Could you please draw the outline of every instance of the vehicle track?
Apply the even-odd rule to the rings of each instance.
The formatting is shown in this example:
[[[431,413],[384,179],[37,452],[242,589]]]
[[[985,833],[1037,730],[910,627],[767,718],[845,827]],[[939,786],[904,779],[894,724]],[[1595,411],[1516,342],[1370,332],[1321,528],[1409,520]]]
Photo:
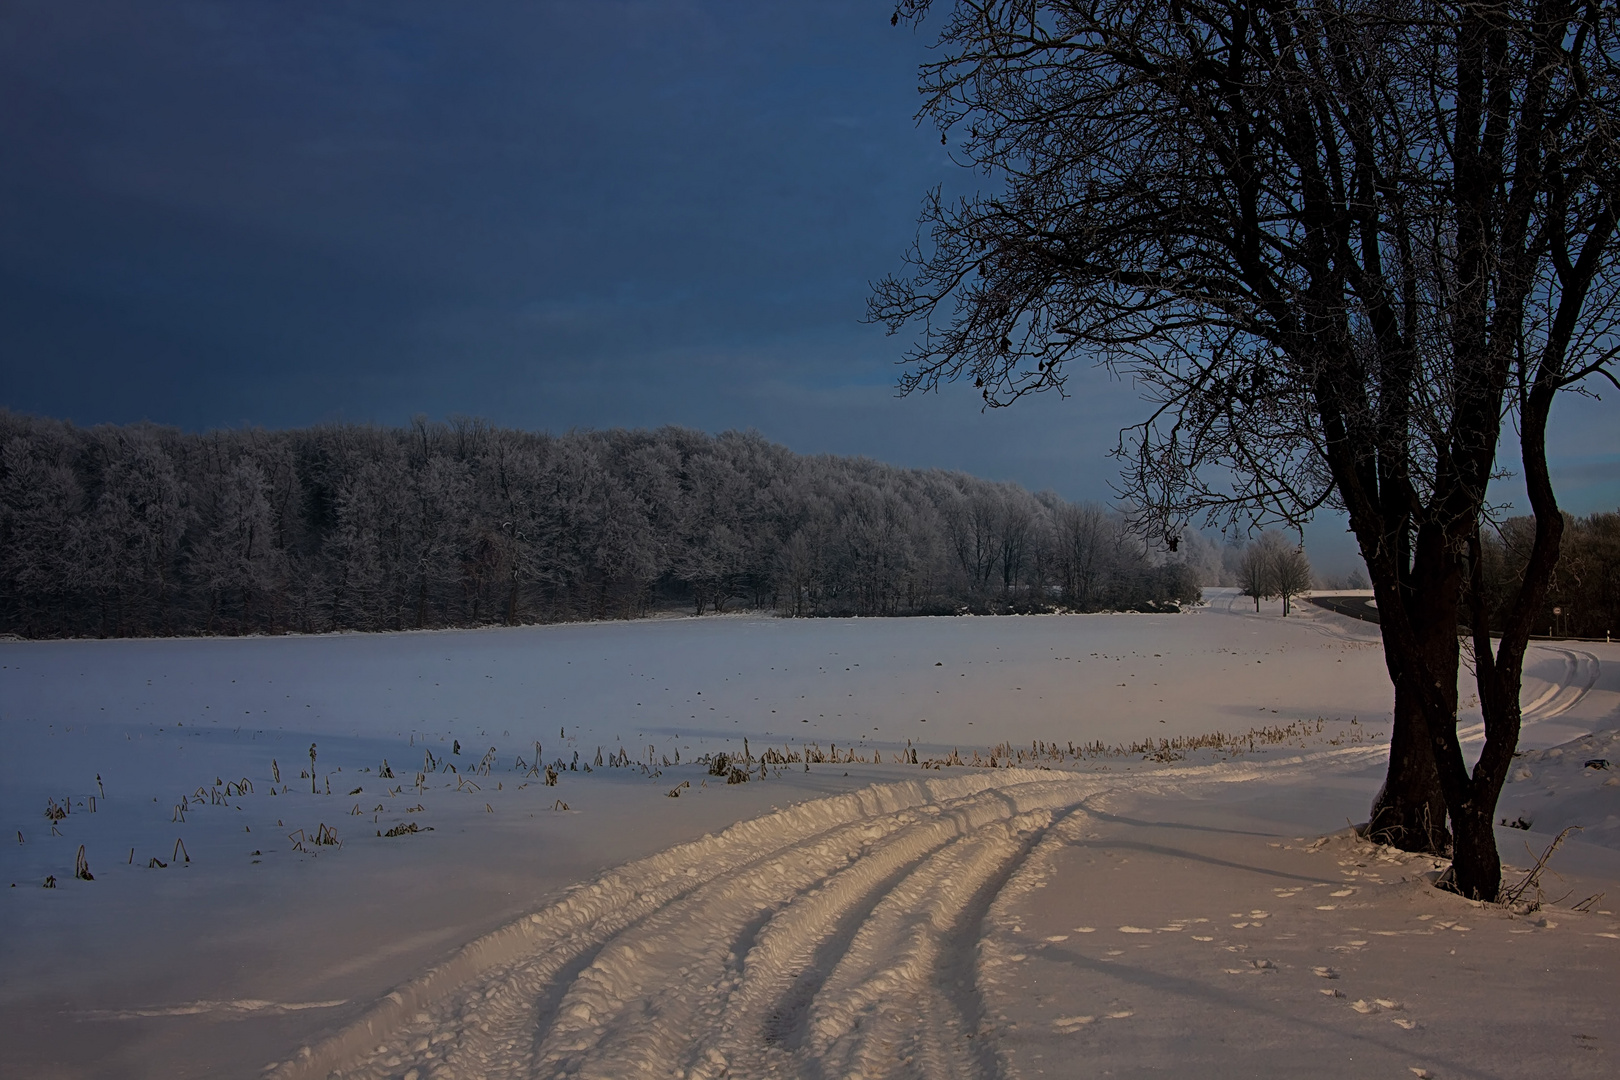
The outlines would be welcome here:
[[[981,924],[1037,845],[1061,844],[1086,816],[1081,801],[1117,788],[1160,788],[1242,781],[1301,769],[1318,770],[1383,753],[1383,747],[1357,747],[1260,764],[1247,762],[1167,768],[1137,777],[1030,770],[998,770],[882,785],[799,804],[610,871],[547,907],[479,940],[386,997],[365,1017],[271,1071],[278,1080],[312,1077],[395,1078],[665,1077],[978,1078],[1003,1072],[983,1022]]]
[[[1602,664],[1592,652],[1532,644],[1531,651],[1556,654],[1562,661],[1562,671],[1558,677],[1546,683],[1527,700],[1521,701],[1521,723],[1526,729],[1541,722],[1558,718],[1579,705],[1596,684],[1601,674]],[[1459,740],[1465,745],[1484,742],[1484,723],[1476,721],[1458,728]]]
[[[1595,685],[1601,672],[1601,663],[1592,652],[1542,645],[1537,645],[1536,650],[1558,655],[1563,661],[1563,670],[1559,679],[1552,681],[1532,700],[1524,703],[1521,710],[1523,719],[1528,722],[1550,719],[1562,715],[1577,705]]]

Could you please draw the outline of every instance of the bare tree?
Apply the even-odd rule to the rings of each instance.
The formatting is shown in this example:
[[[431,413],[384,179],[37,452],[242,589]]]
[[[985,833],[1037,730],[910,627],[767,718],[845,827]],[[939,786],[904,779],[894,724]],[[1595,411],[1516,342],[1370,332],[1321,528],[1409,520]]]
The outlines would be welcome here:
[[[1615,6],[1560,0],[1328,0],[1255,6],[1236,0],[1065,0],[956,0],[945,14],[936,57],[922,67],[923,114],[951,135],[965,164],[1004,181],[1003,193],[953,202],[929,195],[910,274],[878,283],[869,310],[892,329],[921,326],[901,388],[911,392],[970,377],[989,406],[1065,385],[1071,361],[1103,362],[1151,389],[1153,414],[1121,439],[1122,486],[1157,535],[1172,537],[1196,515],[1299,523],[1324,506],[1346,511],[1372,578],[1396,705],[1389,774],[1370,823],[1375,834],[1414,849],[1440,850],[1455,831],[1455,886],[1467,896],[1495,898],[1501,882],[1491,818],[1519,735],[1519,686],[1530,627],[1556,563],[1563,526],[1546,466],[1545,431],[1555,395],[1599,378],[1616,383],[1616,193],[1620,186],[1620,37]],[[1479,534],[1505,417],[1516,427],[1535,526],[1533,552],[1495,646],[1486,632]],[[1459,607],[1468,604],[1487,742],[1469,770],[1456,735]],[[894,19],[922,20],[932,0],[901,0]]]
[[[1073,504],[1060,507],[1056,513],[1057,542],[1058,548],[1057,559],[1064,599],[1069,604],[1084,609],[1096,606],[1104,573],[1103,563],[1111,551],[1107,536],[1108,516],[1104,508],[1096,504]]]
[[[1005,487],[1002,494],[1001,509],[997,523],[998,555],[1001,571],[1003,597],[1010,597],[1019,584],[1026,560],[1037,540],[1035,504],[1028,494],[1021,489]]]
[[[1254,599],[1256,614],[1260,611],[1260,601],[1276,595],[1275,570],[1273,561],[1259,545],[1251,544],[1245,549],[1238,568],[1241,593]]]
[[[983,593],[994,573],[1000,549],[996,533],[1001,510],[999,494],[995,489],[982,485],[975,485],[949,508],[946,518],[954,551],[973,593]]]
[[[1274,542],[1263,545],[1265,556],[1270,565],[1274,593],[1282,600],[1284,617],[1291,614],[1292,598],[1310,589],[1312,581],[1311,569],[1302,545],[1289,543],[1278,533],[1267,533],[1263,541],[1276,537]]]

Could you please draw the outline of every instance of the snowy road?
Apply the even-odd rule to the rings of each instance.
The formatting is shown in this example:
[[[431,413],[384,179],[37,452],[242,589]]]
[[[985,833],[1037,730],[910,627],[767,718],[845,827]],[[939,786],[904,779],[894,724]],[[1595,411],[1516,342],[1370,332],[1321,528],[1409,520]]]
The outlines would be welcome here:
[[[1357,747],[1273,762],[1175,768],[1137,777],[1013,770],[884,785],[797,805],[614,870],[549,907],[481,939],[392,994],[360,1021],[274,1070],[274,1077],[602,1077],[977,1077],[1001,1073],[980,1003],[981,988],[994,982],[979,949],[979,926],[1005,884],[1053,824],[1084,819],[1081,802],[1118,788],[1176,789],[1262,779],[1291,781],[1379,756],[1382,747]]]

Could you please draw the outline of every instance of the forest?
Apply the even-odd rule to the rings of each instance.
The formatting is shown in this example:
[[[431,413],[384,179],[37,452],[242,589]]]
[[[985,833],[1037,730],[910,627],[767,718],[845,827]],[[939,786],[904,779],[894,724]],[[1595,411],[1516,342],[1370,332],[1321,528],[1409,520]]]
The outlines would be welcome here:
[[[698,615],[750,608],[787,616],[886,615],[1175,609],[1220,574],[1221,550],[1190,532],[1176,556],[1150,552],[1117,511],[954,472],[897,468],[864,458],[798,455],[751,432],[712,435],[685,429],[578,431],[555,435],[502,428],[475,419],[417,420],[404,429],[340,423],[295,430],[236,429],[194,433],[148,424],[92,427],[0,410],[0,632],[29,637],[237,634],[414,629],[638,617],[669,610]]]

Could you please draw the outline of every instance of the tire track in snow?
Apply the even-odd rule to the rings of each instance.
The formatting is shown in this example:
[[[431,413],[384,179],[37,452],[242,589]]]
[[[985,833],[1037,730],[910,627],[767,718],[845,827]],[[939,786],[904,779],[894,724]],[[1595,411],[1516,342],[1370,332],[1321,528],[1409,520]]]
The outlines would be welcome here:
[[[1595,686],[1601,674],[1602,666],[1595,654],[1581,650],[1573,650],[1543,645],[1532,645],[1536,651],[1555,654],[1563,660],[1563,669],[1560,677],[1549,681],[1530,699],[1521,701],[1521,724],[1528,726],[1561,716],[1577,706]],[[1458,728],[1459,741],[1465,744],[1483,742],[1485,730],[1483,720]]]
[[[271,1071],[276,1080],[324,1076],[450,1080],[457,1078],[677,1076],[976,1077],[996,1072],[994,1052],[975,1041],[984,961],[975,966],[982,917],[1052,819],[1102,791],[1149,782],[1231,782],[1382,754],[1382,746],[1322,752],[1275,762],[1171,767],[1137,777],[1009,769],[882,785],[799,804],[610,871],[534,914],[486,936],[384,998],[361,1020]]]
[[[975,955],[975,981],[980,993],[988,1029],[1014,1009],[1016,996],[1002,989],[1000,968],[1016,961],[1012,940],[1005,932],[1019,921],[1011,914],[1020,902],[1032,891],[1043,886],[1052,875],[1057,857],[1064,848],[1083,839],[1089,816],[1084,809],[1077,809],[1044,833],[996,897],[985,917],[985,929]],[[1005,1080],[1017,1080],[1023,1073],[1011,1056],[1004,1053],[990,1040],[983,1040],[986,1049],[994,1058],[994,1073]]]
[[[1522,719],[1531,722],[1557,717],[1575,707],[1595,685],[1601,670],[1601,664],[1594,654],[1584,651],[1542,646],[1542,650],[1562,656],[1564,663],[1563,677],[1549,684],[1538,697],[1522,706]]]
[[[466,1034],[479,1038],[511,1020],[503,1014],[530,1010],[522,995],[526,989],[542,990],[548,980],[630,924],[713,878],[728,873],[830,826],[857,821],[934,801],[937,782],[925,780],[878,786],[810,802],[747,821],[605,873],[593,881],[568,890],[555,904],[476,940],[386,996],[357,1021],[317,1045],[303,1047],[293,1059],[267,1071],[276,1079],[322,1077],[334,1072],[356,1076],[404,1075],[396,1063],[418,1060],[429,1048],[415,1045],[427,1038],[436,1059],[449,1031],[456,1030],[450,1053]],[[994,777],[964,777],[952,782],[977,781],[967,791],[994,786]]]
[[[901,1072],[931,1077],[970,1078],[981,1074],[980,1064],[966,1045],[968,1016],[960,1001],[971,991],[957,987],[955,1001],[941,977],[949,966],[949,945],[968,939],[968,915],[985,886],[1004,875],[1009,864],[1027,851],[1027,836],[1048,826],[1052,812],[1042,809],[985,826],[928,859],[879,904],[812,1005],[808,1050],[821,1077],[879,1077]]]
[[[711,1027],[739,979],[738,954],[769,913],[848,865],[858,862],[871,842],[910,822],[913,813],[909,811],[839,827],[704,887],[653,914],[613,940],[571,986],[539,1050],[535,1075],[576,1075],[604,1080],[669,1071],[671,1050],[690,1040],[691,1032]]]
[[[744,962],[744,979],[728,1004],[718,1047],[728,1059],[743,1060],[769,1048],[781,1053],[799,1046],[811,999],[879,905],[923,859],[966,834],[1016,813],[1017,801],[1004,792],[991,791],[940,807],[922,807],[930,816],[897,832],[887,843],[795,901],[763,928]]]

